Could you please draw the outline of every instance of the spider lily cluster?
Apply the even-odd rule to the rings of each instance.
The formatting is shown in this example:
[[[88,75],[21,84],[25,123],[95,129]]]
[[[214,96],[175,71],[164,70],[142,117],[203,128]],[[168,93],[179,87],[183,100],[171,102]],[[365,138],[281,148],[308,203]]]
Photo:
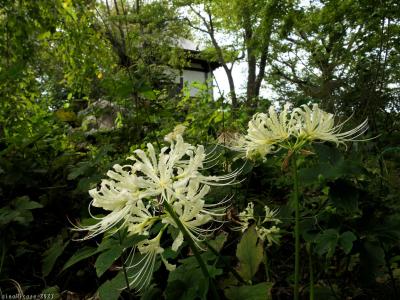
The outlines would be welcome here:
[[[247,134],[239,137],[233,141],[233,149],[245,153],[246,157],[252,159],[259,157],[265,158],[267,154],[275,152],[282,148],[294,151],[301,149],[305,144],[317,141],[326,141],[335,143],[337,145],[350,141],[356,141],[368,128],[367,119],[358,126],[346,132],[341,131],[349,119],[337,125],[334,122],[334,115],[326,112],[320,109],[317,104],[313,104],[311,108],[305,105],[295,109],[290,112],[290,105],[287,103],[279,114],[272,105],[269,109],[269,113],[259,113],[255,114],[248,124]]]
[[[97,223],[91,226],[81,227],[75,226],[76,230],[89,232],[83,239],[89,239],[103,233],[114,232],[124,228],[130,235],[138,235],[146,237],[133,248],[126,261],[128,268],[134,268],[133,276],[129,277],[129,285],[139,291],[149,284],[157,258],[159,256],[167,269],[172,272],[175,268],[163,254],[165,245],[161,246],[162,237],[167,234],[172,234],[171,250],[177,251],[187,237],[196,247],[201,249],[201,242],[210,237],[217,228],[211,222],[223,222],[229,198],[222,199],[219,203],[207,204],[205,198],[212,186],[232,184],[241,170],[220,176],[203,175],[205,163],[214,159],[207,156],[202,145],[194,146],[184,141],[182,137],[185,127],[180,125],[164,138],[171,145],[163,148],[157,154],[152,144],[147,144],[147,151],[137,150],[128,159],[133,162],[122,166],[117,164],[107,173],[108,179],[102,180],[99,188],[91,189],[89,193],[93,199],[89,206],[89,213],[93,206],[109,212],[103,217],[97,217],[90,213]],[[247,158],[265,157],[269,153],[285,148],[295,152],[308,142],[317,141],[329,141],[338,144],[354,140],[367,130],[367,120],[348,132],[341,132],[343,126],[346,122],[334,126],[334,116],[320,109],[315,103],[312,107],[303,106],[290,112],[287,104],[279,114],[272,106],[268,114],[262,113],[255,114],[248,125],[247,135],[235,137],[232,148],[245,153]],[[280,236],[277,225],[281,222],[276,217],[277,211],[265,206],[265,217],[261,219],[254,216],[254,204],[250,202],[245,210],[240,213],[237,230],[244,232],[249,226],[250,222],[256,222],[256,232],[261,240],[267,240],[269,245],[277,243]],[[168,227],[175,229],[166,231]]]
[[[259,238],[263,241],[267,240],[270,247],[274,243],[279,244],[280,232],[280,228],[275,226],[282,222],[277,218],[278,211],[277,209],[273,210],[268,207],[269,206],[264,206],[265,215],[264,218],[258,217],[254,215],[254,202],[249,202],[247,206],[243,211],[239,213],[237,223],[240,225],[232,229],[240,231],[239,230],[243,232],[247,230],[251,223],[255,223],[255,230]],[[267,227],[269,224],[269,228]]]
[[[89,213],[92,206],[100,208],[110,212],[103,217],[96,217],[90,213],[93,218],[99,220],[96,224],[84,227],[76,227],[76,230],[89,231],[84,239],[88,239],[111,230],[119,230],[125,227],[129,234],[148,236],[145,240],[139,243],[129,256],[127,262],[128,268],[135,268],[134,276],[130,277],[130,286],[139,290],[149,284],[156,260],[159,254],[168,270],[172,270],[176,267],[169,263],[163,255],[164,250],[161,246],[160,241],[168,226],[179,228],[174,219],[165,208],[166,204],[171,207],[196,245],[200,248],[200,242],[206,239],[215,231],[216,227],[203,226],[214,221],[219,221],[224,216],[228,199],[223,199],[218,203],[206,204],[204,199],[213,185],[227,185],[233,182],[239,171],[220,176],[211,176],[203,175],[202,171],[207,160],[207,156],[202,145],[194,146],[184,141],[181,134],[181,127],[173,133],[167,136],[166,140],[171,143],[169,147],[163,147],[158,155],[151,144],[147,144],[147,151],[139,150],[134,151],[134,155],[128,158],[133,164],[121,165],[116,165],[107,173],[108,179],[102,180],[99,188],[91,189],[89,193],[93,199],[89,206]],[[174,237],[171,249],[175,251],[182,245],[184,238],[183,232],[178,230],[178,234]],[[152,228],[157,224],[161,224],[161,229],[154,238]]]

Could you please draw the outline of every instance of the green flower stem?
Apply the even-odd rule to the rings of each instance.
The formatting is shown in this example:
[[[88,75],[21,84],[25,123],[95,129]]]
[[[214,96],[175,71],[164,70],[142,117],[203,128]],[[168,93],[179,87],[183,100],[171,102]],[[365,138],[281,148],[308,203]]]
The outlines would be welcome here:
[[[298,174],[297,165],[297,157],[296,152],[293,152],[292,159],[293,184],[294,191],[295,211],[295,258],[294,291],[294,300],[299,300],[299,292],[300,270],[300,229],[299,223],[300,215],[299,192]]]
[[[309,278],[310,282],[309,291],[309,298],[310,300],[314,300],[314,277],[313,266],[312,253],[312,249],[310,244],[309,251]]]
[[[190,247],[193,252],[195,257],[198,262],[203,274],[209,281],[213,295],[213,299],[219,300],[219,297],[214,284],[211,277],[210,277],[206,264],[201,256],[201,255],[194,242],[189,233],[185,227],[182,223],[170,204],[166,201],[163,202],[164,206],[166,210],[172,218],[178,227],[179,229],[183,234],[189,244]]]
[[[125,281],[127,289],[129,293],[130,296],[131,289],[130,291],[130,286],[126,270],[125,262],[123,262],[122,265]],[[123,242],[120,231],[118,229],[118,235],[120,244],[122,247]]]
[[[267,252],[265,248],[264,253],[264,259],[265,273],[267,282],[270,282],[270,277],[269,270],[268,261]]]
[[[246,282],[236,270],[232,265],[223,260],[221,260],[225,265],[225,266],[229,268],[233,275],[237,280],[243,284],[247,284]],[[220,254],[209,242],[205,241],[205,243],[207,246],[215,256],[216,255],[219,259],[220,255]]]

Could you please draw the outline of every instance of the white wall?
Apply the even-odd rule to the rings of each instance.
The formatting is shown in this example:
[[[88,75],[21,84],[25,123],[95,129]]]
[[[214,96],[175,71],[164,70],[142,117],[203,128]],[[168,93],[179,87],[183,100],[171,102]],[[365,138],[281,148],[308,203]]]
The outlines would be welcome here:
[[[197,82],[203,84],[207,84],[209,87],[209,92],[212,97],[213,95],[213,89],[212,85],[213,83],[211,79],[213,75],[211,72],[206,73],[202,71],[188,70],[182,70],[182,75],[183,83],[190,86],[193,82]],[[165,73],[167,75],[173,76],[176,84],[180,85],[181,81],[181,76],[179,71],[171,68],[166,68]],[[199,90],[195,87],[191,87],[190,92],[190,96],[195,96],[198,94]],[[201,65],[197,65],[193,64],[192,67],[201,67]]]
[[[197,82],[210,85],[210,82],[206,83],[211,77],[211,71],[210,73],[206,73],[201,71],[187,70],[183,70],[182,74],[184,83],[188,84],[189,85],[193,83],[193,82]],[[197,88],[192,87],[190,90],[190,95],[192,96],[196,96],[198,92]],[[212,96],[212,88],[210,88],[210,93]]]

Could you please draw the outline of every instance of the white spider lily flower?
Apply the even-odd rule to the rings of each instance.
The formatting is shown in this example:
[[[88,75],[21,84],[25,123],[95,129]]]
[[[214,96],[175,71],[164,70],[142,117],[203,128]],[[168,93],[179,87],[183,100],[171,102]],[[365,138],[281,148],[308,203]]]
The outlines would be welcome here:
[[[158,233],[158,235],[152,239],[147,239],[139,242],[133,252],[129,256],[127,260],[127,269],[133,269],[134,273],[133,275],[129,276],[129,285],[135,288],[138,293],[143,289],[148,286],[151,280],[157,256],[163,253],[164,249],[160,246],[160,242],[161,238],[164,228]],[[139,254],[135,251],[138,250]]]
[[[133,165],[114,165],[113,169],[107,172],[109,179],[102,180],[100,187],[88,191],[93,199],[90,206],[102,208],[110,213],[104,217],[99,219],[97,224],[79,229],[91,231],[86,238],[90,238],[107,231],[116,225],[127,226],[129,233],[147,235],[150,229],[157,219],[153,214],[162,210],[162,202],[166,200],[172,202],[178,199],[188,199],[196,208],[198,204],[205,212],[203,199],[210,189],[210,185],[226,185],[232,183],[240,171],[220,176],[208,176],[201,173],[206,156],[203,145],[195,147],[185,142],[181,136],[177,134],[176,142],[172,142],[170,147],[163,147],[157,156],[153,146],[148,143],[146,152],[142,150],[135,150],[134,155],[128,158],[133,161]],[[206,223],[205,219],[201,216],[202,222]]]
[[[83,227],[76,227],[77,230],[90,232],[83,240],[113,230],[126,229],[128,234],[135,235],[149,236],[154,234],[154,224],[165,224],[156,237],[147,239],[137,244],[129,256],[128,267],[134,271],[134,275],[130,276],[130,285],[136,289],[141,290],[150,283],[156,259],[159,254],[168,271],[176,268],[162,256],[163,249],[160,245],[161,233],[170,225],[179,229],[173,218],[163,209],[167,202],[171,207],[197,246],[201,248],[199,244],[217,229],[211,225],[211,221],[220,221],[221,217],[225,215],[225,204],[231,199],[225,199],[215,204],[205,204],[205,198],[213,185],[228,185],[234,181],[240,170],[221,176],[203,175],[204,165],[209,158],[202,145],[194,146],[185,142],[179,132],[170,141],[170,146],[162,148],[158,154],[151,144],[147,144],[147,151],[139,149],[134,151],[133,155],[128,158],[133,162],[123,166],[116,164],[113,169],[107,172],[108,179],[102,180],[100,187],[88,191],[93,199],[89,206],[89,212],[93,218],[99,221],[94,225]],[[97,219],[90,211],[91,207],[103,208],[109,214]],[[172,250],[177,250],[183,242],[184,238],[183,232],[179,232],[172,245]]]
[[[146,207],[140,198],[135,204],[131,210],[131,214],[127,218],[127,229],[130,234],[148,235],[150,229],[155,222],[161,218],[157,216],[154,216],[154,212],[151,212],[152,209],[149,203]]]
[[[86,231],[89,233],[85,237],[76,240],[85,240],[90,239],[98,235],[109,231],[112,229],[118,230],[122,228],[126,225],[127,219],[126,221],[126,216],[129,215],[131,207],[132,206],[128,205],[112,211],[107,215],[103,217],[97,217],[93,215],[90,211],[90,205],[92,205],[93,201],[89,205],[89,213],[93,219],[98,221],[96,224],[87,226],[81,226],[73,225],[72,230],[79,231]]]
[[[145,192],[146,197],[153,197],[160,196],[164,199],[166,195],[167,188],[172,185],[172,180],[174,169],[173,170],[174,165],[170,158],[170,155],[166,154],[167,148],[161,149],[161,153],[159,155],[159,159],[157,160],[154,148],[151,144],[147,144],[147,154],[142,150],[134,150],[135,155],[127,158],[134,161],[133,166],[135,172],[141,173],[137,180],[138,186],[141,190]]]
[[[368,128],[368,124],[367,119],[359,125],[349,131],[343,132],[341,131],[350,118],[342,123],[335,125],[334,115],[326,112],[320,109],[317,104],[313,104],[311,108],[307,105],[302,106],[289,112],[290,107],[287,103],[281,112],[277,113],[276,109],[271,106],[268,113],[256,113],[249,123],[246,135],[237,137],[236,142],[231,142],[233,150],[244,152],[247,158],[254,159],[258,157],[265,159],[266,155],[281,148],[285,148],[294,151],[302,148],[306,143],[310,143],[314,141],[326,141],[336,143],[336,145],[343,144],[349,141],[357,141],[358,137],[365,133]]]
[[[251,158],[259,156],[264,157],[269,153],[275,151],[282,146],[282,142],[286,141],[298,128],[294,125],[297,121],[294,114],[289,112],[290,106],[289,104],[285,104],[283,110],[278,114],[275,108],[271,106],[268,114],[262,113],[256,113],[250,121],[249,120],[247,134],[239,139],[237,142],[238,146],[236,149],[241,149],[246,152],[246,157]]]
[[[209,214],[203,212],[204,204],[203,200],[194,202],[186,200],[182,200],[174,203],[173,208],[183,226],[184,226],[192,239],[195,243],[198,248],[201,248],[199,244],[212,234],[214,230],[206,228],[201,228],[206,224],[213,220],[213,217]],[[172,249],[176,251],[179,248],[183,241],[183,234],[184,233],[180,232],[174,241]],[[163,220],[163,222],[170,224],[177,228],[179,228],[172,217],[168,215]]]
[[[168,134],[164,137],[164,140],[171,143],[177,139],[177,136],[182,136],[185,130],[186,130],[186,126],[185,126],[181,124],[177,124],[179,125],[175,126],[174,130]]]
[[[336,126],[334,120],[334,115],[326,112],[320,109],[317,104],[313,104],[312,109],[306,105],[301,106],[301,108],[294,110],[298,115],[298,120],[301,125],[298,135],[298,139],[304,139],[310,141],[318,140],[321,141],[327,141],[339,144],[343,144],[349,141],[354,141],[361,135],[365,133],[368,128],[368,124],[367,119],[355,128],[345,132],[341,132],[344,125],[350,118]]]
[[[144,240],[138,243],[132,250],[125,262],[127,266],[126,267],[128,270],[129,286],[135,288],[137,292],[139,292],[144,289],[150,284],[156,261],[158,256],[160,256],[161,260],[164,264],[167,270],[171,271],[175,270],[176,266],[168,262],[166,258],[163,255],[164,249],[161,247],[160,242],[163,233],[168,226],[164,226],[154,238]]]
[[[238,217],[240,226],[236,228],[233,229],[235,230],[239,230],[243,232],[249,227],[250,221],[250,220],[254,220],[254,204],[253,202],[249,202],[247,206],[243,211],[239,213]]]
[[[204,198],[210,190],[211,186],[203,184],[198,180],[192,180],[183,188],[181,187],[179,194],[175,194],[176,199],[167,201],[172,204],[172,206],[175,213],[197,247],[201,248],[200,243],[210,236],[218,227],[209,226],[204,228],[205,225],[213,221],[220,222],[221,217],[225,216],[226,207],[225,204],[231,199],[224,199],[217,203],[213,204],[205,204]],[[180,247],[184,240],[184,236],[182,232],[179,232],[172,245],[172,250],[176,251]],[[162,223],[170,224],[176,228],[179,228],[172,216],[167,213],[163,218]]]
[[[279,238],[281,237],[280,232],[280,228],[279,228],[274,225],[272,227],[268,228],[262,227],[264,226],[258,227],[256,227],[256,231],[259,238],[264,241],[266,240],[268,241],[268,245],[270,246],[275,243],[275,244],[279,244]]]
[[[180,153],[174,155],[174,161],[176,161],[177,171],[177,176],[173,178],[176,182],[174,186],[178,187],[184,185],[186,185],[189,180],[193,180],[207,185],[218,186],[228,185],[232,183],[240,173],[240,169],[225,175],[213,176],[209,176],[203,175],[200,171],[204,170],[204,164],[207,160],[207,156],[203,145],[199,145],[196,147],[191,146],[190,144],[184,143],[182,136],[177,136],[177,142],[171,144],[171,152],[175,152]],[[181,159],[184,154],[188,155],[188,159]],[[183,153],[182,157],[180,154]]]
[[[271,106],[269,109],[269,115],[260,114],[261,123],[268,131],[269,140],[270,140],[274,143],[278,143],[284,141],[288,139],[296,128],[296,126],[293,126],[295,121],[293,113],[289,114],[290,104],[286,103],[284,106],[282,111],[278,114],[275,107]]]
[[[103,208],[103,209],[112,211],[117,210],[125,206],[129,201],[132,197],[131,193],[127,190],[123,189],[119,189],[114,183],[114,181],[106,180],[102,180],[101,185],[99,190],[95,189],[89,190],[89,194],[93,199],[92,206],[97,207]]]
[[[156,221],[160,219],[160,217],[154,215],[154,211],[148,204],[145,208],[143,201],[140,199],[133,203],[133,201],[126,205],[113,210],[110,213],[103,217],[95,217],[90,211],[90,205],[89,208],[89,212],[92,218],[99,221],[96,224],[88,226],[82,227],[75,226],[74,230],[81,231],[87,231],[90,233],[81,240],[90,239],[102,233],[108,232],[112,229],[119,230],[125,226],[130,234],[149,235],[149,230]],[[94,199],[91,204],[93,205]]]
[[[279,234],[280,229],[274,225],[268,228],[264,227],[271,223],[278,224],[282,222],[278,219],[276,217],[278,210],[271,210],[268,206],[264,206],[265,215],[263,219],[259,217],[254,216],[254,202],[249,202],[246,208],[238,215],[239,221],[238,220],[239,226],[232,229],[235,230],[245,232],[250,225],[250,221],[253,220],[255,223],[255,229],[258,236],[263,241],[267,240],[269,245],[272,245],[272,243],[278,243],[280,235]]]
[[[273,222],[273,223],[277,224],[281,223],[281,220],[277,219],[276,216],[277,215],[279,210],[277,209],[271,209],[267,206],[264,206],[265,213],[265,217],[263,221],[262,220],[262,224],[269,222]]]

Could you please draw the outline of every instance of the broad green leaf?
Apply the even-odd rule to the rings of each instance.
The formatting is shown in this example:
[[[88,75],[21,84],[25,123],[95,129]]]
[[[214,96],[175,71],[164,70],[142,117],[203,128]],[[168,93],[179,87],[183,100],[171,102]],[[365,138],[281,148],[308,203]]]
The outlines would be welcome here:
[[[209,266],[211,265],[207,266],[208,271],[208,275],[209,274],[211,278],[214,278],[218,276],[223,274],[223,270],[214,266]]]
[[[100,254],[97,259],[95,263],[96,272],[98,277],[102,276],[107,269],[113,264],[113,262],[119,258],[123,252],[123,248],[119,245],[117,245]]]
[[[309,185],[314,183],[320,181],[320,179],[332,180],[336,179],[340,177],[340,172],[337,167],[334,167],[328,163],[324,162],[319,162],[317,165],[305,168],[299,170],[299,176],[301,183],[305,185]]]
[[[62,271],[63,271],[77,263],[81,261],[98,253],[100,253],[99,252],[98,248],[90,247],[84,247],[80,249],[64,264]]]
[[[167,300],[178,300],[205,299],[208,291],[208,279],[204,277],[202,272],[198,265],[197,261],[193,260],[189,260],[185,259],[186,262],[177,267],[174,271],[170,272],[168,278],[168,284],[165,292]]]
[[[251,286],[247,286],[231,287],[224,290],[224,293],[227,299],[232,300],[268,300],[272,299],[271,294],[271,289],[273,284],[268,282],[264,282]]]
[[[16,199],[15,200],[15,205],[18,210],[29,210],[43,207],[43,205],[37,202],[33,201],[30,200],[28,196],[24,196]]]
[[[336,293],[340,291],[337,291],[331,289],[331,288],[323,286],[315,286],[315,299],[332,300],[337,300],[337,296]]]
[[[188,289],[187,284],[187,283],[182,280],[174,280],[170,282],[169,282],[165,291],[165,294],[166,300],[186,300],[195,299],[196,297],[196,293],[197,289],[189,287]]]
[[[219,252],[222,248],[227,239],[227,234],[224,232],[220,233],[215,239],[208,242],[208,244],[214,248],[214,250],[218,251]],[[217,258],[216,254],[210,249],[206,249],[208,250],[204,252],[201,255],[204,261],[208,262],[213,261]],[[190,257],[183,259],[179,260],[181,263],[186,264],[191,264],[197,266],[198,266],[198,264],[197,260],[194,256],[190,256]]]
[[[141,296],[141,300],[147,300],[162,299],[162,290],[159,288],[154,284],[152,284],[145,290]]]
[[[237,247],[236,255],[239,260],[238,272],[242,277],[245,281],[250,281],[256,273],[263,258],[263,246],[261,241],[259,241],[254,224],[243,234],[242,238]]]
[[[320,161],[328,163],[334,166],[341,164],[343,160],[343,155],[336,147],[327,145],[328,144],[322,144],[314,143],[313,147],[318,156]]]
[[[213,240],[209,241],[209,245],[215,250],[219,252],[222,250],[223,246],[227,240],[228,233],[222,232]]]
[[[315,244],[316,242],[315,250],[317,254],[321,256],[325,254],[326,254],[328,258],[333,256],[334,253],[338,242],[339,236],[339,232],[335,229],[328,229],[326,230],[325,230],[316,237]]]
[[[71,172],[68,174],[67,179],[69,180],[73,180],[82,175],[85,175],[88,171],[90,169],[90,165],[89,165],[86,163],[81,163],[76,166],[78,167],[73,168]]]
[[[396,263],[400,262],[400,255],[397,255],[393,257],[390,259],[390,264]]]
[[[12,210],[11,208],[7,207],[2,207],[4,208],[0,208],[0,226],[3,226],[8,224],[16,220],[19,215],[20,215],[18,211]]]
[[[47,31],[45,32],[44,32],[38,35],[37,38],[39,40],[43,40],[49,38],[51,36],[51,32]]]
[[[99,245],[97,249],[98,251],[102,252],[111,248],[115,245],[119,245],[119,241],[117,240],[112,236],[108,237],[107,236],[103,237],[102,241]]]
[[[349,254],[353,246],[353,243],[357,238],[354,234],[353,232],[347,231],[340,235],[339,244],[342,248],[346,254]]]
[[[98,291],[100,300],[118,300],[121,292],[126,286],[126,280],[124,276],[124,272],[121,270],[114,278],[105,282],[99,287]]]
[[[125,248],[130,248],[136,246],[137,244],[138,243],[146,239],[147,237],[148,236],[140,235],[131,235],[133,236],[129,236],[125,237],[122,243],[122,246]],[[154,226],[153,227],[154,229]]]
[[[48,287],[43,290],[42,290],[41,294],[44,295],[51,295],[51,299],[53,300],[57,300],[62,299],[62,296],[61,296],[59,287],[57,285],[55,286]]]
[[[309,185],[317,182],[321,180],[325,180],[332,181],[345,176],[350,176],[358,174],[362,171],[355,161],[351,160],[345,160],[343,156],[340,152],[336,147],[330,147],[326,145],[322,144],[314,144],[314,148],[319,158],[317,163],[310,167],[304,168],[299,171],[299,175],[301,182],[305,185]]]
[[[155,100],[157,97],[154,91],[152,90],[145,90],[147,91],[142,91],[141,90],[140,95],[143,97],[149,100]]]
[[[349,182],[341,179],[334,182],[330,184],[329,195],[330,200],[335,207],[337,208],[339,212],[343,214],[354,215],[360,213],[359,206],[358,208],[359,191]]]
[[[42,273],[44,277],[48,276],[53,268],[54,265],[58,257],[62,254],[69,243],[69,241],[63,243],[63,240],[61,236],[58,236],[54,242],[52,246],[43,253],[42,266]]]
[[[13,200],[10,205],[0,208],[0,226],[5,225],[12,222],[16,222],[22,225],[26,225],[33,221],[33,215],[31,211],[33,209],[41,208],[44,206],[37,202],[30,200],[28,196],[23,196]]]
[[[360,275],[365,284],[375,283],[376,278],[377,274],[381,272],[381,268],[385,263],[385,255],[383,250],[379,243],[375,241],[370,241],[368,237],[363,241],[362,246],[360,252]]]
[[[378,224],[373,228],[372,233],[375,236],[380,240],[385,243],[397,243],[400,239],[400,215],[396,215],[387,217],[382,223]]]

